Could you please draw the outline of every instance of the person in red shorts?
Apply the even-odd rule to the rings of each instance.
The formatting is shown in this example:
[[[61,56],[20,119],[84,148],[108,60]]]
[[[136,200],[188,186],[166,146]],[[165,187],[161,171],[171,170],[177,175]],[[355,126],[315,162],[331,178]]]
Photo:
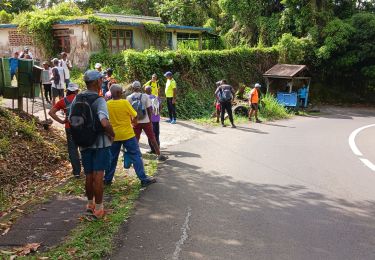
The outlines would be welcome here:
[[[138,115],[137,118],[138,123],[134,127],[134,131],[137,139],[139,142],[142,131],[144,131],[147,137],[154,148],[155,152],[158,156],[158,161],[164,161],[168,158],[161,154],[159,145],[158,144],[154,133],[152,124],[151,120],[152,110],[152,103],[150,99],[147,94],[141,93],[142,87],[140,81],[133,81],[132,86],[134,92],[126,98],[132,105],[139,100],[143,108],[144,115]],[[137,109],[136,110],[138,113]]]
[[[60,100],[53,106],[49,112],[49,114],[53,119],[62,124],[65,124],[65,129],[67,141],[69,157],[73,170],[73,174],[76,178],[80,178],[81,168],[80,157],[77,145],[73,141],[70,129],[70,125],[67,116],[69,114],[69,110],[70,106],[78,92],[79,88],[77,84],[73,83],[68,83],[67,96]],[[61,110],[62,110],[66,116],[64,119],[61,119],[56,113]]]
[[[221,108],[221,107],[218,96],[216,95],[215,94],[215,99],[214,103],[216,111],[216,120],[217,118],[216,122],[218,123],[220,122]],[[216,82],[216,87],[219,87],[221,85],[221,81],[217,81],[219,82]]]

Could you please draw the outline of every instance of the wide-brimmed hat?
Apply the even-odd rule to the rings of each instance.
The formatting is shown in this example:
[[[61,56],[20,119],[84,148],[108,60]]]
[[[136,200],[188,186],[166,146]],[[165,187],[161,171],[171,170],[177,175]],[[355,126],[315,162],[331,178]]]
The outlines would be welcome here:
[[[79,86],[75,83],[71,82],[68,84],[67,90],[73,92],[79,90]]]
[[[84,81],[87,82],[94,81],[99,79],[103,77],[103,73],[102,75],[99,71],[95,70],[89,70],[85,72],[84,77]]]

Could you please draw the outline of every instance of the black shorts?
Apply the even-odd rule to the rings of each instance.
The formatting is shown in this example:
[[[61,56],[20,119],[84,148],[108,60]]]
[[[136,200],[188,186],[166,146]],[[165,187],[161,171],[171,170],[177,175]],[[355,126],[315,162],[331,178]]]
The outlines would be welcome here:
[[[251,109],[256,110],[258,110],[258,103],[251,103]]]
[[[55,97],[64,97],[64,89],[59,89],[52,87],[52,96]]]

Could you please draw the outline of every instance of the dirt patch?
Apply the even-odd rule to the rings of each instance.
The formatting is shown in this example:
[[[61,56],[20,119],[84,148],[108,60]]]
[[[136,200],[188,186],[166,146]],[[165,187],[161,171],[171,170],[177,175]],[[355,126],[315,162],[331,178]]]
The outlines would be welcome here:
[[[67,158],[66,143],[61,131],[52,128],[48,131],[44,130],[38,119],[24,112],[0,108],[0,181],[1,185],[0,190],[0,217],[19,207],[30,199],[40,195],[64,181],[70,174]]]

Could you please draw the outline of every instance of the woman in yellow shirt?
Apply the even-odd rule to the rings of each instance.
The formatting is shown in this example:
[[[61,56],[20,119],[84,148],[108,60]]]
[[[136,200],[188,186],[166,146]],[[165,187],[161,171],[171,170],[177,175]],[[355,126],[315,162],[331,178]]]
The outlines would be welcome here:
[[[143,86],[144,88],[148,86],[151,86],[151,94],[157,97],[161,96],[160,95],[160,91],[158,79],[156,74],[153,74],[152,77],[152,79],[144,84]]]

